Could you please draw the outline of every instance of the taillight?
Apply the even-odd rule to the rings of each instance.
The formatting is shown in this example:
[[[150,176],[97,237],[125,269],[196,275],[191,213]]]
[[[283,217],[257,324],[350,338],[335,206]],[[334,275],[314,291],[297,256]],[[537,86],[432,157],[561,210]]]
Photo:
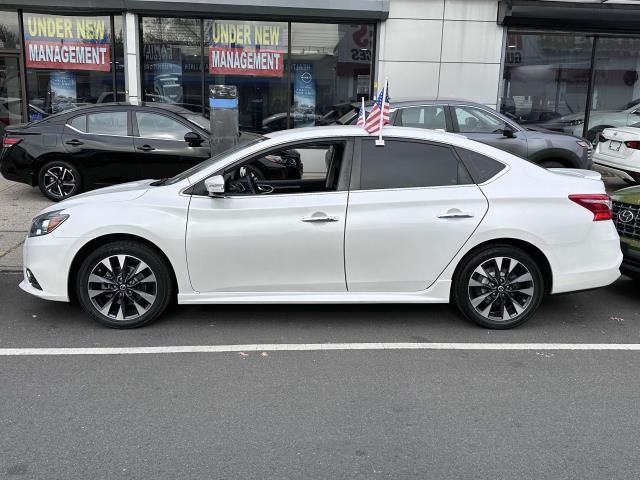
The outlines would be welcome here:
[[[598,135],[598,142],[606,142],[608,140],[601,131]]]
[[[8,148],[18,144],[22,141],[22,138],[13,136],[5,136],[3,139],[3,146],[4,148]]]
[[[610,197],[606,194],[575,194],[573,195],[569,195],[569,199],[592,212],[594,215],[593,221],[612,220],[612,203]]]
[[[640,150],[640,141],[635,141],[631,140],[633,141],[626,141],[624,142],[627,148],[632,149]]]

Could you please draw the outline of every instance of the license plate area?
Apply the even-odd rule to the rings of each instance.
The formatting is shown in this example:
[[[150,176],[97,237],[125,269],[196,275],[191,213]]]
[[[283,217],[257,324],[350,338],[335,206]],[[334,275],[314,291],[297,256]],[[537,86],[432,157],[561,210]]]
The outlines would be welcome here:
[[[619,141],[615,141],[611,140],[609,145],[609,149],[613,151],[619,151],[621,146],[621,142]]]

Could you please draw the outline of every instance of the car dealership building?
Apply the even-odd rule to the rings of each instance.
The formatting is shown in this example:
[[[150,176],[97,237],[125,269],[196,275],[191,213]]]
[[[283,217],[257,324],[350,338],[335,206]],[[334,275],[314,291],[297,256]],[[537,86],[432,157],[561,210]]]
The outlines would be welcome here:
[[[628,125],[640,120],[640,77],[640,2],[616,0],[570,1],[540,0],[302,0],[206,0],[57,0],[54,7],[49,0],[2,0],[0,16],[0,126],[34,120],[77,106],[118,100],[175,103],[207,116],[214,85],[236,86],[240,127],[263,132],[331,122],[349,109],[351,103],[372,98],[380,80],[389,78],[391,100],[403,98],[461,98],[490,105],[524,124],[554,125],[583,136],[623,117]]]

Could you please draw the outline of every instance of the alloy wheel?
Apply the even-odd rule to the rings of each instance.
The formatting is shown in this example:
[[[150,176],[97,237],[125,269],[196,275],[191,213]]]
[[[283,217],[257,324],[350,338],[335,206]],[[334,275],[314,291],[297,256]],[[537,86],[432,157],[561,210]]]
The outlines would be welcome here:
[[[44,176],[44,189],[53,197],[61,199],[70,195],[76,189],[77,181],[73,173],[70,169],[63,166],[52,166],[45,171]]]
[[[492,321],[509,321],[525,312],[531,304],[534,296],[535,284],[533,277],[528,268],[519,261],[509,257],[494,257],[484,261],[472,272],[468,285],[468,298],[475,311],[485,318]]]
[[[87,293],[94,308],[103,315],[113,320],[127,321],[135,319],[146,313],[156,301],[158,292],[158,286],[155,274],[147,264],[135,256],[120,254],[104,258],[91,269],[87,285]]]

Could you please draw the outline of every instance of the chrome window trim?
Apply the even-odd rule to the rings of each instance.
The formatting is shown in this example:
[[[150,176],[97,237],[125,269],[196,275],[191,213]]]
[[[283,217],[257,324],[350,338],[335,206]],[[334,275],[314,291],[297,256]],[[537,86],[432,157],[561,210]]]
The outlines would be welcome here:
[[[133,138],[132,136],[128,135],[121,135],[105,134],[99,133],[83,132],[67,123],[65,123],[65,126],[78,133],[84,135],[106,136],[110,137],[127,138]]]

